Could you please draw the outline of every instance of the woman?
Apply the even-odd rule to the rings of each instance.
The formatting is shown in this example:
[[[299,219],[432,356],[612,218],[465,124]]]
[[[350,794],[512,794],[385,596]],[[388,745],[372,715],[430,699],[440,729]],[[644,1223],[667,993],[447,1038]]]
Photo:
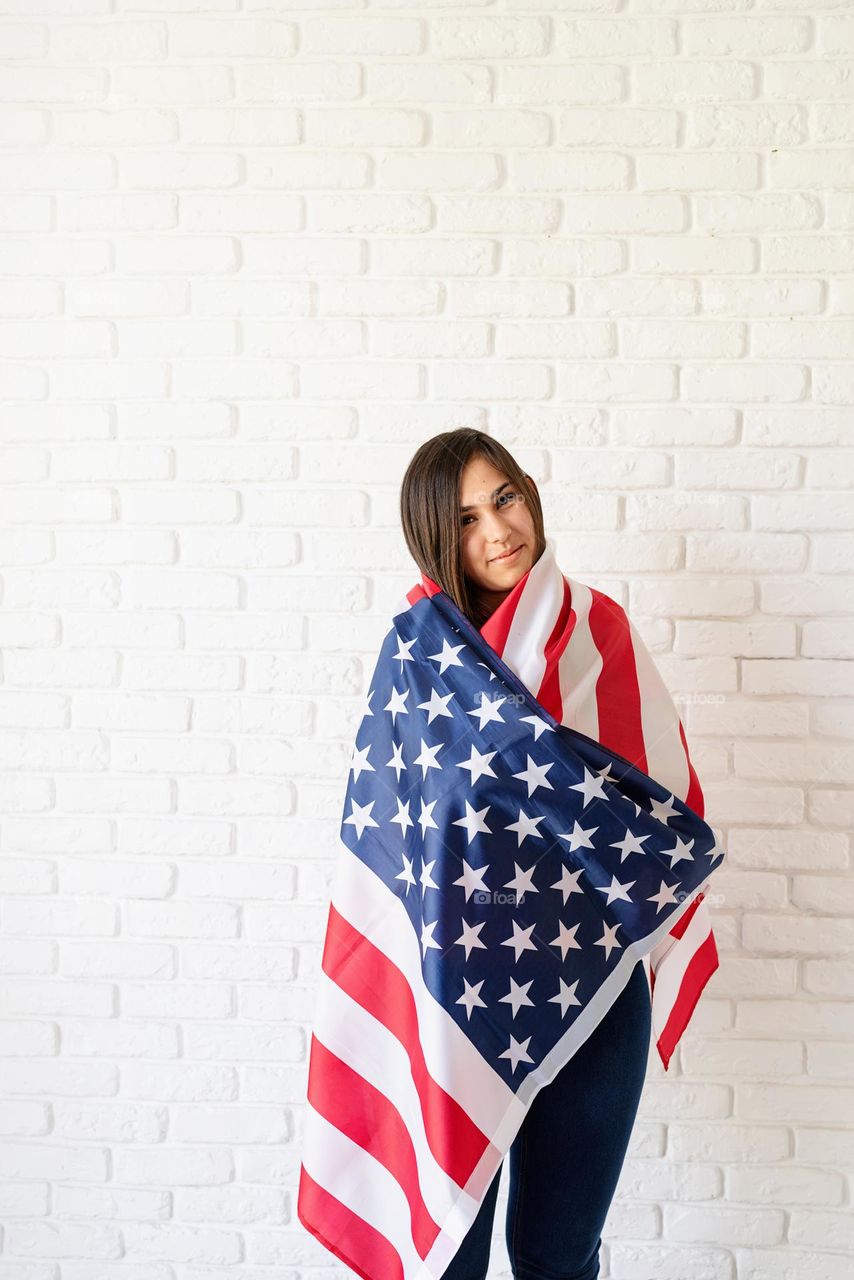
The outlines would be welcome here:
[[[516,1280],[591,1280],[598,1275],[601,1233],[623,1165],[646,1074],[651,1027],[649,984],[642,963],[637,963],[623,991],[602,1020],[552,1082],[539,1090],[509,1151],[509,1186],[505,1236]],[[406,472],[401,489],[401,520],[408,548],[421,572],[443,589],[480,630],[535,565],[548,547],[537,486],[502,444],[474,429],[461,429],[433,437],[416,452]],[[493,1222],[500,1179],[500,1167],[472,1226],[442,1280],[483,1280],[487,1273]]]
[[[310,1050],[297,1216],[305,1228],[365,1280],[483,1280],[501,1167],[509,1152],[510,1196],[506,1235],[516,1278],[589,1280],[598,1275],[601,1233],[632,1131],[652,1038],[665,1068],[718,961],[704,897],[705,879],[723,855],[703,808],[677,711],[639,635],[617,601],[561,573],[543,523],[536,485],[495,441],[475,431],[455,431],[428,441],[414,456],[401,489],[402,525],[422,578],[397,605],[374,668],[351,759]]]

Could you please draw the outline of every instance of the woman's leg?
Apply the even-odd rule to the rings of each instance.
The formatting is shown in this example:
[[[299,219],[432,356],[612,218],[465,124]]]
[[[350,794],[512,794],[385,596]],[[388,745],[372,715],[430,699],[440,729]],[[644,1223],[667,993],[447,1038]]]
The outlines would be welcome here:
[[[493,1222],[502,1166],[500,1166],[481,1203],[477,1216],[448,1268],[442,1275],[442,1280],[486,1280],[489,1263]]]
[[[538,1092],[510,1149],[508,1207],[506,1233],[508,1251],[516,1280],[592,1280],[599,1275],[601,1232],[616,1188],[634,1124],[646,1073],[651,1030],[650,991],[644,967],[639,961],[621,994],[587,1040],[551,1082]]]

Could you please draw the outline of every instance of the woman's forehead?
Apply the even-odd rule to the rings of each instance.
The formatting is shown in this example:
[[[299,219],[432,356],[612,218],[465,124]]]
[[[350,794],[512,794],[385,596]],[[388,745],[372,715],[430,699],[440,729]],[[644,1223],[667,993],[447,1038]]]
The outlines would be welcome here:
[[[474,503],[480,501],[487,501],[494,496],[495,490],[510,482],[505,473],[496,469],[489,464],[484,464],[470,471],[468,467],[462,476],[460,489],[462,503]]]

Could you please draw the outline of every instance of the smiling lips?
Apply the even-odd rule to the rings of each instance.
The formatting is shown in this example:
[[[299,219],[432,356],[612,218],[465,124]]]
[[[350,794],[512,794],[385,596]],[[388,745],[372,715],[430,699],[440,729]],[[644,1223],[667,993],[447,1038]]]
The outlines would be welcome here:
[[[520,545],[503,554],[493,558],[493,561],[502,561],[510,558],[525,544],[518,544]]]

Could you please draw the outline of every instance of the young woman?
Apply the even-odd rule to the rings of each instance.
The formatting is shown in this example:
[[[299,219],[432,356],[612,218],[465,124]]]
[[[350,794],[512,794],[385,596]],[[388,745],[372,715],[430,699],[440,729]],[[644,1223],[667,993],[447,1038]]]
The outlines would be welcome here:
[[[626,986],[599,1024],[552,1081],[537,1092],[509,1152],[509,1187],[505,1234],[514,1277],[520,1280],[589,1280],[598,1276],[601,1234],[624,1161],[646,1074],[651,1030],[650,990],[643,964],[637,963]],[[477,628],[481,630],[548,549],[537,485],[501,444],[477,430],[463,429],[436,436],[418,449],[406,472],[401,490],[400,515],[407,545],[421,571],[441,587]],[[480,1211],[442,1280],[485,1280],[500,1177],[500,1168],[481,1203]]]

